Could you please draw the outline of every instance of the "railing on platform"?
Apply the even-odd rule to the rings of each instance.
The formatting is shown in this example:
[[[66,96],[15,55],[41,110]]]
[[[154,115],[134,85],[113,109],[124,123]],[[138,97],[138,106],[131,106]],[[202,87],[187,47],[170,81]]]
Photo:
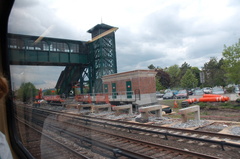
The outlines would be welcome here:
[[[120,92],[113,92],[103,93],[99,93],[83,94],[75,95],[75,100],[78,102],[93,103],[91,102],[100,103],[109,103],[111,101],[134,101],[136,100],[136,96],[134,92],[135,91],[124,91]]]

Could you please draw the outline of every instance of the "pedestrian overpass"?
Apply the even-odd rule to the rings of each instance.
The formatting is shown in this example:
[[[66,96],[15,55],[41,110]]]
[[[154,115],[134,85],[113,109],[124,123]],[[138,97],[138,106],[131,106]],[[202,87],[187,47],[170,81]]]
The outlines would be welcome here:
[[[78,83],[80,86],[81,91],[83,94],[83,88],[85,83],[88,83],[89,89],[89,93],[93,92],[97,93],[103,92],[102,80],[101,76],[117,73],[116,53],[115,38],[115,32],[118,28],[107,25],[102,23],[95,26],[88,31],[92,36],[92,40],[88,41],[81,41],[55,38],[34,36],[15,34],[8,33],[8,47],[9,59],[10,65],[24,65],[47,66],[65,66],[65,69],[61,73],[58,80],[55,87],[58,91],[58,94],[68,94],[74,85]]]

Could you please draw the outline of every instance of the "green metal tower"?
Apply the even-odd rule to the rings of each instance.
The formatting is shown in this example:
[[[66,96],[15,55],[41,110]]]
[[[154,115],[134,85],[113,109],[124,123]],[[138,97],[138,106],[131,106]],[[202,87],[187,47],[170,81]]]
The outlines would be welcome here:
[[[90,61],[89,70],[89,76],[89,81],[91,92],[98,93],[103,92],[102,76],[117,73],[116,51],[115,40],[115,34],[114,32],[118,29],[115,27],[113,27],[102,23],[95,26],[87,32],[92,34],[92,40],[87,43],[89,54]]]
[[[62,72],[59,78],[55,87],[58,91],[58,94],[68,94],[72,89],[74,85],[79,84],[82,94],[83,92],[84,84],[88,83],[90,88],[89,93],[99,93],[103,92],[102,79],[101,81],[102,76],[117,73],[116,53],[115,40],[115,32],[118,28],[114,27],[104,24],[98,24],[88,31],[92,36],[92,40],[88,41],[80,41],[63,39],[44,37],[24,35],[14,34],[8,34],[8,41],[9,61],[11,65],[31,65],[54,66],[66,66]]]

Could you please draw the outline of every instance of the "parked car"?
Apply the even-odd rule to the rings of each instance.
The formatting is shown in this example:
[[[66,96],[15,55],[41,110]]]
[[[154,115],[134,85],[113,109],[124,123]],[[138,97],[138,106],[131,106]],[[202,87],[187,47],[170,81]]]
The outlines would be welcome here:
[[[174,99],[175,97],[174,93],[172,92],[166,92],[163,97],[163,99]]]
[[[188,89],[187,92],[188,90],[188,95],[193,95],[193,89]]]
[[[193,94],[196,96],[202,96],[204,93],[202,89],[197,89],[199,90],[195,90]]]
[[[209,87],[205,87],[204,89],[203,87],[203,92],[206,94],[211,94],[212,92],[211,88]]]
[[[164,94],[159,92],[158,90],[156,93],[156,97],[158,98],[162,98]]]
[[[215,87],[213,88],[212,89],[212,94],[224,94],[224,92],[223,88],[219,87]]]
[[[188,91],[184,89],[185,90],[179,90],[177,94],[176,93],[176,98],[179,99],[185,98],[188,99]]]
[[[178,94],[178,90],[170,90],[172,91],[174,95]]]
[[[240,93],[240,90],[238,85],[236,85],[235,88],[234,92],[238,94]]]
[[[171,92],[171,89],[166,89],[164,92],[164,93]]]

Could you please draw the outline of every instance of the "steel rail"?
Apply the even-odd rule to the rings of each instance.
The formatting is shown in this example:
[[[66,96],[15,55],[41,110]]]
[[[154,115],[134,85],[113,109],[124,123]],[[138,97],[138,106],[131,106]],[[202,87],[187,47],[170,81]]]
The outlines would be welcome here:
[[[112,136],[124,138],[129,140],[133,141],[146,145],[156,146],[160,148],[167,149],[170,151],[177,152],[181,154],[186,154],[191,155],[196,157],[209,158],[215,158],[215,157],[198,153],[189,151],[182,150],[180,149],[167,146],[165,146],[149,142],[145,141],[138,140],[127,137],[121,135],[117,135],[109,133],[104,132],[99,130],[95,128],[96,129],[84,127],[86,129],[93,130],[99,133],[101,133],[105,135],[107,134]],[[126,150],[123,150],[117,147],[112,147],[112,152],[116,154],[120,154],[126,156],[134,158],[148,158],[148,156],[143,156],[143,155],[132,152],[125,149]],[[61,132],[59,133],[63,133],[70,134],[76,138],[86,142],[90,143],[94,140],[94,144],[97,143],[99,143],[100,146],[105,147],[102,145],[107,143],[101,143],[100,141],[92,139],[88,138],[87,138],[88,140],[87,141],[85,136],[84,139],[83,139],[79,137],[79,134],[76,134],[72,135],[73,133],[65,131],[67,130],[60,129],[55,126],[51,126],[51,127],[55,127],[55,129],[59,129],[57,130]],[[37,119],[35,119],[35,121],[39,120]],[[36,123],[40,123],[40,121],[39,121]],[[137,155],[139,156],[136,156]]]
[[[62,147],[66,149],[74,154],[78,156],[81,156],[83,158],[88,159],[90,158],[86,156],[77,152],[78,151],[73,150],[70,148],[64,145],[58,141],[54,139],[48,135],[40,131],[33,127],[29,124],[25,122],[18,118],[15,119],[17,120],[23,124],[29,127],[38,133],[49,139],[57,144]]]
[[[85,121],[85,125],[86,124],[89,122],[98,124],[102,124],[105,127],[107,125],[116,127],[126,129],[131,133],[131,130],[140,131],[144,132],[149,133],[160,135],[164,135],[166,140],[168,139],[168,136],[176,137],[205,142],[212,143],[220,145],[222,150],[224,150],[224,146],[228,146],[233,147],[240,148],[240,143],[238,144],[236,144],[228,142],[221,140],[222,141],[217,140],[205,139],[196,137],[192,137],[184,135],[179,135],[172,133],[167,132],[169,131],[164,132],[160,132],[151,130],[147,130],[130,126],[125,126],[117,124],[112,124],[105,122],[95,121],[93,121],[97,119],[98,120],[119,123],[130,125],[136,125],[151,128],[160,129],[164,129],[174,131],[179,131],[188,133],[205,134],[210,135],[215,137],[218,136],[231,138],[235,138],[240,140],[240,136],[231,135],[227,134],[223,134],[208,132],[204,132],[193,130],[182,129],[178,128],[166,127],[150,125],[135,123],[133,124],[128,122],[112,120],[110,119],[97,118],[97,117],[81,116],[85,118],[91,118],[89,119],[83,119],[78,116],[80,115],[76,115],[72,114],[70,115],[63,112],[48,110],[47,111],[51,112],[55,112],[61,114],[65,116],[71,117],[73,118],[73,119]],[[71,116],[76,116],[74,117]],[[89,120],[92,119],[94,120]]]
[[[203,158],[216,159],[216,157],[211,156],[194,152],[182,150],[182,149],[175,148],[154,143],[140,140],[135,139],[128,137],[123,136],[105,132],[99,130],[94,128],[87,128],[88,129],[92,131],[93,130],[99,133],[110,135],[116,137],[120,138],[119,137],[132,141],[146,145],[152,146],[164,149],[166,149],[169,151],[177,152],[180,154],[192,155],[192,157],[199,157]],[[112,151],[116,150],[125,156],[129,155],[135,158],[134,156],[136,156],[136,158],[142,157],[145,158],[151,158],[151,157],[143,155],[130,151],[126,150],[128,149],[121,148],[107,144],[108,143],[101,142],[101,141],[86,137],[83,138],[90,142],[94,141],[94,147],[95,145],[95,144],[101,146],[105,145],[108,146],[106,147],[111,146]],[[52,126],[54,127],[63,133],[70,135],[76,138],[77,139],[83,140],[78,134],[64,130],[56,127],[56,126]],[[86,127],[84,128],[86,129]]]

